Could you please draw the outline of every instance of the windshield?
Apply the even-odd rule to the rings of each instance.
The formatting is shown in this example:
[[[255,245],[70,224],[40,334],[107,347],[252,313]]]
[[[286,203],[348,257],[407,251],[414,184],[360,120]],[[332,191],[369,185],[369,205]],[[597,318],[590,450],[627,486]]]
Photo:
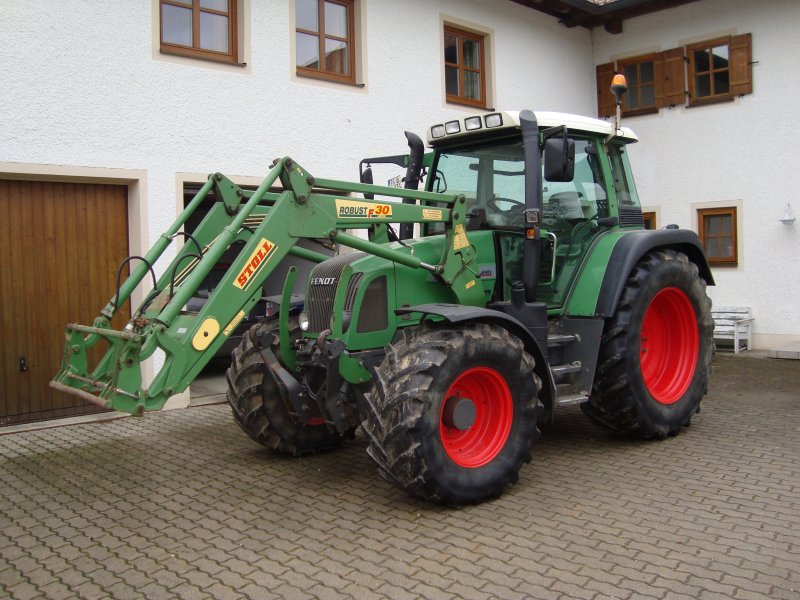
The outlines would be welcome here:
[[[499,144],[494,144],[442,153],[438,157],[434,190],[451,194],[462,194],[466,197],[469,218],[468,229],[515,226],[521,225],[524,208],[524,154],[521,140]]]
[[[433,190],[450,194],[465,194],[469,216],[468,229],[497,228],[519,228],[523,226],[525,203],[524,191],[525,175],[523,146],[520,139],[475,147],[441,152],[437,162]],[[575,140],[575,175],[573,181],[560,183],[543,182],[543,228],[562,229],[578,220],[585,220],[597,216],[607,216],[608,204],[598,157],[592,140],[579,138]]]

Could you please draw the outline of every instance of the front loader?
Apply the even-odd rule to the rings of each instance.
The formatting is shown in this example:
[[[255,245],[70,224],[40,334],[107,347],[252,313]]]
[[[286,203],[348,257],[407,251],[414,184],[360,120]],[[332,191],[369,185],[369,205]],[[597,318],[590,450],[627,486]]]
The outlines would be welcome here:
[[[260,298],[263,281],[288,254],[314,262],[300,315],[285,310],[252,326],[232,355],[227,394],[236,422],[253,439],[277,451],[297,455],[331,449],[361,425],[369,438],[368,452],[386,479],[423,498],[450,504],[474,503],[497,496],[515,480],[544,424],[558,406],[579,404],[591,419],[619,435],[664,439],[688,425],[706,391],[712,350],[710,304],[704,288],[713,281],[696,233],[679,229],[645,231],[625,146],[637,140],[631,131],[599,120],[562,114],[525,111],[472,116],[432,126],[427,139],[433,151],[423,157],[413,135],[409,157],[384,161],[408,165],[405,188],[317,179],[289,157],[277,160],[257,191],[245,191],[220,174],[211,175],[200,192],[122,284],[91,326],[68,325],[64,361],[51,386],[113,409],[137,414],[162,408],[171,395],[183,392]],[[121,332],[108,325],[170,243],[179,236],[184,243]],[[238,256],[199,312],[186,311],[187,303],[221,255],[236,247]],[[212,189],[218,201],[193,233],[181,232],[182,225]],[[150,385],[144,388],[139,364],[159,350],[164,362]],[[331,257],[297,245],[302,239],[350,250]],[[281,305],[289,307],[297,271],[288,270]],[[97,364],[88,365],[87,350],[100,342],[108,348]]]

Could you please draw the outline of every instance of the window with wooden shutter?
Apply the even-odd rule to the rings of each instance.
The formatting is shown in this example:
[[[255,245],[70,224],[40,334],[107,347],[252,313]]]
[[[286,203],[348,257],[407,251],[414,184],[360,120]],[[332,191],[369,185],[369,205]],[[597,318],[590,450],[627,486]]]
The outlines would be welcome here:
[[[710,40],[653,54],[621,59],[596,66],[598,116],[603,118],[615,115],[615,100],[610,91],[610,82],[615,73],[625,74],[628,84],[628,92],[623,98],[623,115],[630,116],[654,112],[660,108],[682,105],[696,105],[730,100],[753,91],[752,70],[752,36],[749,33]]]
[[[622,115],[629,116],[657,112],[656,95],[655,55],[646,55],[620,60],[617,64],[617,70],[625,76],[628,89],[622,100]]]
[[[687,47],[688,67],[689,100],[690,106],[731,100],[738,95],[752,93],[752,54],[750,33],[701,42]]]
[[[598,108],[598,116],[602,118],[615,115],[615,100],[610,91],[611,80],[615,73],[622,73],[627,79],[628,91],[623,98],[623,115],[630,116],[655,112],[660,108],[685,103],[685,86],[683,48],[677,48],[658,53],[627,58],[596,66]]]

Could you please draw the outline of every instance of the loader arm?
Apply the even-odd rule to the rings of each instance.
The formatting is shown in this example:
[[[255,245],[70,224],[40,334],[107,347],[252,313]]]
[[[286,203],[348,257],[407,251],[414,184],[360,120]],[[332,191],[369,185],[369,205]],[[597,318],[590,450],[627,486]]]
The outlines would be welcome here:
[[[66,327],[66,345],[60,371],[51,382],[52,387],[108,408],[135,414],[161,409],[170,397],[185,390],[262,295],[262,283],[288,254],[320,263],[329,257],[298,246],[300,239],[322,239],[360,250],[409,267],[428,270],[452,291],[460,304],[483,305],[482,286],[476,285],[475,252],[466,235],[464,197],[332,180],[316,180],[290,158],[278,159],[256,192],[244,191],[220,174],[213,174],[167,232],[161,236],[90,326],[71,324]],[[347,233],[346,229],[368,229],[384,223],[419,223],[443,222],[447,241],[438,264],[426,264],[406,248],[398,249]],[[111,320],[174,239],[180,235],[187,239],[121,332],[110,328]],[[222,255],[232,247],[240,247],[232,264],[198,313],[184,309]],[[181,234],[182,227],[212,189],[220,199],[191,235]],[[159,351],[163,353],[163,364],[146,390],[143,386],[141,363]],[[359,199],[352,193],[370,194],[432,202],[443,208]],[[102,341],[108,348],[96,365],[90,365],[86,351]],[[283,190],[279,193],[269,192],[279,179]],[[311,191],[324,187],[324,193]]]

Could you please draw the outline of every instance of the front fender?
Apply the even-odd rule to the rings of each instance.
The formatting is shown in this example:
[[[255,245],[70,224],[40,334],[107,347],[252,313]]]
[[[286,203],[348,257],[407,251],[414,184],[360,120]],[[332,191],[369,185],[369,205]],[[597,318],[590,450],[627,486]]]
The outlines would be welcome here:
[[[543,383],[544,388],[540,397],[544,403],[548,412],[552,409],[555,392],[555,383],[543,350],[536,338],[521,321],[510,315],[500,311],[486,308],[444,303],[431,303],[401,308],[394,311],[398,315],[417,313],[439,316],[454,324],[471,321],[494,323],[504,328],[523,341],[526,350],[535,360],[535,371]]]

